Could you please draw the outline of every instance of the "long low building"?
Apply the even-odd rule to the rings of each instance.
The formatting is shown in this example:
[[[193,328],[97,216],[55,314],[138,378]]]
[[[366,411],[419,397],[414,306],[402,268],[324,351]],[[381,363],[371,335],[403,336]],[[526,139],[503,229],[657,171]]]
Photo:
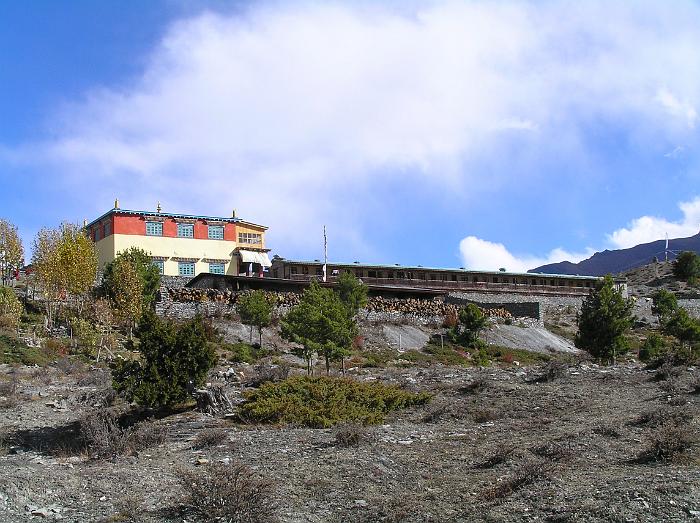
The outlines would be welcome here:
[[[329,262],[326,267],[326,281],[333,281],[343,272],[350,272],[367,284],[372,285],[395,286],[452,290],[479,290],[487,292],[512,292],[579,295],[586,294],[600,281],[601,277],[571,275],[519,273],[500,271],[480,271],[450,268],[436,268],[419,266],[385,265]],[[307,281],[311,279],[324,279],[324,263],[319,260],[307,261],[286,259],[275,255],[269,273],[272,278],[301,281]],[[626,297],[627,293],[626,280],[617,278],[616,285]]]

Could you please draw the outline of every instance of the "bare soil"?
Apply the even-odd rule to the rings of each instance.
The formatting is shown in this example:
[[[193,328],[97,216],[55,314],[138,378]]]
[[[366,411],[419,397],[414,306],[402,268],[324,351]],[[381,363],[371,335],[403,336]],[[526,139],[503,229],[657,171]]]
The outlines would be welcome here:
[[[396,383],[413,390],[430,391],[435,396],[428,406],[392,413],[383,425],[367,428],[357,447],[337,444],[333,429],[239,425],[229,420],[189,411],[166,415],[152,422],[165,430],[165,442],[127,456],[98,460],[71,444],[73,422],[89,411],[104,408],[102,401],[108,390],[108,375],[101,369],[38,369],[1,367],[0,379],[8,383],[12,371],[18,376],[15,395],[0,410],[3,444],[0,440],[0,522],[16,522],[55,519],[73,522],[104,521],[188,521],[180,511],[184,493],[177,477],[179,469],[196,470],[209,462],[246,463],[259,476],[273,481],[276,519],[286,522],[620,521],[700,521],[700,457],[697,443],[671,464],[641,459],[653,436],[675,419],[687,437],[696,437],[700,412],[700,396],[690,393],[700,370],[684,367],[674,382],[654,381],[653,374],[633,363],[605,368],[583,362],[550,374],[554,380],[537,384],[535,378],[545,375],[543,368],[453,368],[438,365],[426,368],[356,369],[353,378]],[[213,427],[224,429],[225,437],[202,438],[201,433]],[[241,386],[230,382],[225,385],[231,399],[240,398]]]

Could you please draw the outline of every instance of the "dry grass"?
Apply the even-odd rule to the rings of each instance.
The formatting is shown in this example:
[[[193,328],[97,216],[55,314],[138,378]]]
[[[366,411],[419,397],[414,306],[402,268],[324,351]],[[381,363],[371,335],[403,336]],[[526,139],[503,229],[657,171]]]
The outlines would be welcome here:
[[[495,450],[487,459],[476,464],[473,468],[482,469],[487,469],[492,468],[508,460],[508,458],[514,453],[516,446],[509,444],[500,444]]]
[[[439,402],[433,402],[428,405],[421,419],[425,423],[435,423],[441,419],[442,417],[450,412],[450,404],[446,401],[441,401]]]
[[[206,522],[253,523],[264,523],[276,521],[273,482],[257,477],[250,468],[242,464],[232,464],[212,463],[195,470],[180,470],[177,475],[185,494],[183,508],[188,520]]]
[[[490,501],[496,501],[509,496],[526,486],[548,477],[553,469],[553,465],[544,461],[531,461],[523,464],[513,473],[494,486],[486,489],[481,494],[483,499]]]
[[[338,424],[334,429],[334,441],[336,446],[348,448],[349,447],[355,447],[360,445],[360,443],[369,439],[367,429],[364,425],[354,422]]]
[[[683,463],[688,460],[687,451],[694,447],[697,442],[696,436],[687,426],[683,426],[673,423],[668,423],[661,426],[647,438],[647,445],[640,453],[637,457],[637,461],[643,463],[654,462],[658,462],[666,464],[671,463]]]
[[[143,422],[131,427],[124,428],[119,423],[119,418],[113,410],[106,409],[94,411],[82,417],[79,421],[79,437],[86,451],[92,456],[98,458],[107,458],[120,455],[131,455],[141,450],[163,443],[166,437],[165,428],[152,422]]]
[[[260,364],[255,366],[255,374],[245,380],[245,386],[258,388],[263,384],[269,382],[276,382],[283,381],[288,378],[290,371],[290,366],[287,364],[274,365]]]
[[[485,390],[488,386],[488,381],[482,378],[478,378],[465,385],[460,387],[458,391],[463,394],[477,394]]]
[[[533,376],[527,379],[527,383],[547,383],[563,377],[567,374],[568,367],[564,362],[552,361],[543,366],[539,372]]]
[[[226,430],[221,428],[207,428],[198,433],[193,442],[192,448],[196,450],[201,450],[207,448],[216,447],[228,443],[228,434]]]
[[[572,459],[575,451],[573,439],[571,438],[564,438],[562,439],[549,441],[537,446],[532,449],[532,453],[551,461],[568,461]]]
[[[640,426],[656,427],[668,423],[673,423],[679,425],[689,423],[693,418],[692,414],[675,410],[669,407],[663,407],[653,411],[648,411],[643,413],[630,424]]]

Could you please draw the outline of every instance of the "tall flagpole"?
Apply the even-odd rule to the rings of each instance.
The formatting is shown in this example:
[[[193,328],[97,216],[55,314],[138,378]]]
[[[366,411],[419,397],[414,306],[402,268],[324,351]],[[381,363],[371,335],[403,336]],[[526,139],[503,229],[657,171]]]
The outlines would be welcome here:
[[[323,229],[324,239],[324,255],[323,276],[323,282],[327,282],[327,262],[328,258],[327,253],[327,239],[326,228],[325,224]]]

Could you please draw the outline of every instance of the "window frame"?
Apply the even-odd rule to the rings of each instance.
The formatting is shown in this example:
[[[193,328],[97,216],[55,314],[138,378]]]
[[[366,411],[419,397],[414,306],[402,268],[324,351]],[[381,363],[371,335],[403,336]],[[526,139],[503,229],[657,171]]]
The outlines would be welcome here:
[[[238,232],[238,243],[241,244],[253,245],[262,243],[262,233]]]
[[[209,273],[211,274],[224,275],[226,274],[226,270],[225,263],[219,262],[210,262],[209,265]],[[212,267],[220,267],[220,272],[218,271],[214,271]]]
[[[158,236],[163,237],[163,222],[157,221],[145,221],[146,227],[146,236]],[[154,227],[156,232],[152,231]]]
[[[224,240],[225,228],[225,226],[221,225],[208,225],[208,239],[215,240]],[[213,229],[214,230],[220,231],[220,237],[217,233],[217,235],[212,235],[212,234]]]
[[[177,237],[182,238],[194,238],[194,224],[188,223],[183,223],[177,222]],[[183,234],[182,231],[186,231],[191,231],[191,234]]]
[[[178,261],[178,275],[181,276],[194,276],[196,272],[196,266],[195,262],[192,262]],[[188,270],[188,272],[184,272],[182,268],[186,266],[191,266],[192,270],[191,275]]]

